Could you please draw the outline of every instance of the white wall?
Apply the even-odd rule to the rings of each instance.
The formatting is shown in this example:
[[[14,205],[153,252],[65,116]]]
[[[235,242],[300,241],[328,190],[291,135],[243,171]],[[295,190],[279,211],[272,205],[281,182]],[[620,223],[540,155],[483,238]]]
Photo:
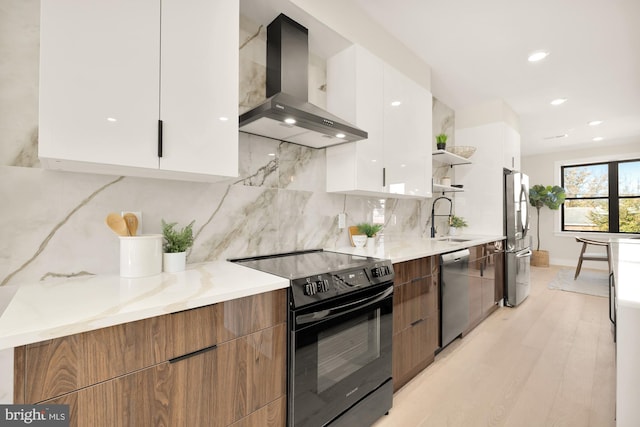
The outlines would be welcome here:
[[[612,160],[627,158],[640,158],[640,140],[633,143],[621,145],[614,145],[604,142],[601,147],[585,149],[579,148],[538,155],[522,157],[522,171],[530,176],[530,185],[560,185],[559,164],[574,162],[592,162]],[[574,237],[577,233],[560,233],[560,211],[552,211],[545,207],[540,210],[540,234],[541,244],[540,249],[549,251],[551,264],[572,266],[576,265],[582,245],[576,242]],[[606,264],[601,262],[585,261],[583,268],[607,269]],[[536,235],[537,231],[535,209],[533,209],[532,218],[532,231],[534,250],[537,245]],[[606,238],[601,234],[591,234],[595,238]]]
[[[420,59],[414,53],[376,22],[371,19],[358,4],[351,0],[292,0],[290,1],[350,41],[359,44],[415,81],[431,91],[431,67]]]
[[[503,234],[504,225],[503,198],[503,168],[518,169],[520,165],[519,157],[520,137],[518,130],[518,117],[508,105],[499,100],[456,112],[456,145],[463,146],[467,145],[476,147],[476,152],[470,159],[474,164],[456,166],[456,182],[464,185],[464,192],[456,194],[456,215],[464,217],[469,225],[465,232],[471,234]]]

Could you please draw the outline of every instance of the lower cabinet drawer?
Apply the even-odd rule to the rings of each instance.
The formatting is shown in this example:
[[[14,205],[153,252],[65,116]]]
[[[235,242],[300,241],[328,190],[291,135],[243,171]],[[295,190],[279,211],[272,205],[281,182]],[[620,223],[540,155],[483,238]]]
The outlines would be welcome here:
[[[394,391],[399,389],[433,361],[438,339],[437,322],[435,318],[429,317],[418,321],[412,326],[398,333],[393,336],[393,367],[392,371],[394,387]]]
[[[78,427],[144,426],[227,426],[240,421],[237,425],[255,426],[284,425],[285,412],[282,407],[285,394],[286,352],[286,325],[282,323],[274,327],[212,347],[189,356],[160,364],[79,390],[45,402],[70,405],[70,425]]]

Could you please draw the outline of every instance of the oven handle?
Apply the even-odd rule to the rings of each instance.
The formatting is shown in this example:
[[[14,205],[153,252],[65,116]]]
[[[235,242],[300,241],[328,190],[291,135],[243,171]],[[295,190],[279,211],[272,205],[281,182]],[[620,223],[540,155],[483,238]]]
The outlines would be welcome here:
[[[329,309],[296,316],[296,324],[303,324],[312,323],[321,320],[326,320],[373,305],[386,298],[393,293],[393,286],[390,286],[382,292],[370,297],[365,298],[363,299]]]

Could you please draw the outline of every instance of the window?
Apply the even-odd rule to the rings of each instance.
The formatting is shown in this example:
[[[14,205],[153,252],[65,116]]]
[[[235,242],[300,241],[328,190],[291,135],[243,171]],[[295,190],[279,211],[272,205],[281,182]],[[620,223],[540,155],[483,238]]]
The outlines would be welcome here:
[[[566,191],[566,200],[561,210],[562,224],[562,231],[578,231],[620,233],[640,233],[640,160],[632,160],[565,166],[561,167],[562,186]]]

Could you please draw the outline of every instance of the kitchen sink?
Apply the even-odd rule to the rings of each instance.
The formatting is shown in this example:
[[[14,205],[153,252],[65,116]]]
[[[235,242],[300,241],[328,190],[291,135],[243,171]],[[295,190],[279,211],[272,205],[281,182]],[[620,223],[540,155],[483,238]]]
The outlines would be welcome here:
[[[445,237],[436,239],[437,241],[452,242],[466,242],[472,240],[470,239],[461,238],[449,237]]]

